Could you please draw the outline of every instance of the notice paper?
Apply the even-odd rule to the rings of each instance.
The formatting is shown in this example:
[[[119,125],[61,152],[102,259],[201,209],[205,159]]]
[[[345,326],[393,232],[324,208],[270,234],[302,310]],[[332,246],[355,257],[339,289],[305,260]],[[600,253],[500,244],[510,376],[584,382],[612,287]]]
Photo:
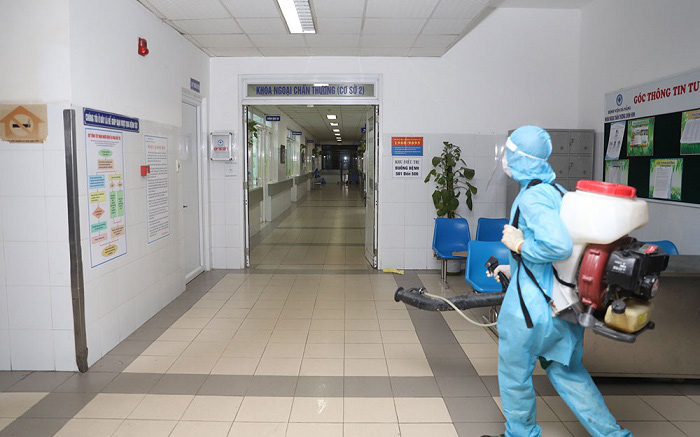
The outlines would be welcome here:
[[[659,166],[655,169],[654,192],[654,198],[670,199],[673,168],[670,166]]]
[[[605,159],[608,160],[615,160],[619,159],[622,144],[624,136],[626,122],[617,122],[611,124],[610,135],[609,134],[608,146]]]
[[[118,131],[102,129],[85,128],[86,142],[87,173],[88,193],[88,208],[90,228],[89,238],[90,246],[91,267],[96,267],[127,253],[125,203],[123,133]]]
[[[659,159],[651,160],[650,165],[650,182],[649,195],[651,198],[672,200],[681,200],[681,187],[683,163],[683,158],[679,159]]]
[[[628,185],[628,176],[629,160],[614,160],[610,161],[605,161],[605,182],[613,183],[617,184]]]
[[[170,235],[169,218],[169,187],[168,164],[168,142],[167,138],[163,137],[144,135],[144,141],[146,153],[146,162],[150,167],[150,172],[147,177],[147,188],[146,192],[147,210],[147,232],[149,244]]]
[[[681,130],[681,155],[695,155],[700,154],[700,110],[695,110],[682,113]]]
[[[654,121],[654,117],[641,119],[628,121],[627,132],[627,156],[653,156]]]

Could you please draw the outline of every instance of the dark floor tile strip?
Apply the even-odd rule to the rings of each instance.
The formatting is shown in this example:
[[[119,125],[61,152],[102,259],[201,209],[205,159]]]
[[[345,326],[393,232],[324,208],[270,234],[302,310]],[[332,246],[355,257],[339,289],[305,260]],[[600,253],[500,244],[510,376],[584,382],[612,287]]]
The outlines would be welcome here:
[[[330,229],[365,229],[365,227],[363,226],[329,226],[307,227],[302,226],[296,227],[295,226],[285,227],[279,226],[275,229],[288,229],[307,230]]]
[[[365,243],[267,243],[265,244],[260,244],[255,247],[277,247],[281,246],[288,247],[294,247],[298,246],[303,247],[307,246],[316,247],[364,247]]]
[[[71,419],[67,418],[28,418],[24,416],[16,419],[0,432],[0,437],[10,437],[25,436],[29,437],[40,436],[53,436]]]

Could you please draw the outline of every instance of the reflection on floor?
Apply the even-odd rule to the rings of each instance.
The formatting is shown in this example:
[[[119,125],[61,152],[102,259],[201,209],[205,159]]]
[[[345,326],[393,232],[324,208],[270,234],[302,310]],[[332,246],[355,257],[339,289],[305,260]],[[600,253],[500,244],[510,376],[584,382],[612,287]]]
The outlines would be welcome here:
[[[364,269],[368,264],[364,255],[365,209],[359,186],[324,185],[315,187],[293,210],[265,227],[251,239],[251,265],[260,269],[293,268],[301,266],[305,268]]]
[[[441,291],[438,273],[408,272],[403,276],[392,276],[372,271],[320,272],[281,269],[275,273],[216,271],[205,273],[189,284],[187,291],[97,363],[85,375],[62,372],[0,372],[0,435],[123,436],[348,436],[471,436],[502,432],[503,426],[495,367],[496,342],[490,332],[464,323],[453,315],[418,311],[392,301],[395,287],[423,285],[447,294],[463,287],[459,278],[450,278],[451,290]],[[619,380],[600,384],[608,404],[617,418],[637,436],[691,436],[700,434],[700,386],[686,383],[642,383]],[[538,399],[538,420],[547,436],[583,436],[587,435],[543,375],[534,376]]]

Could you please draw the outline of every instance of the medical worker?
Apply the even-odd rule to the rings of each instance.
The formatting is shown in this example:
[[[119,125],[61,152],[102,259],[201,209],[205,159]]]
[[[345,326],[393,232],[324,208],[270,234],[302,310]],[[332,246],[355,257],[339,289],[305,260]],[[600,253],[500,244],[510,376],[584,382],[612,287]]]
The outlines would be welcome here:
[[[568,258],[572,251],[572,241],[559,213],[564,189],[554,184],[555,174],[547,160],[552,150],[551,139],[546,130],[533,126],[524,126],[514,131],[506,142],[506,152],[502,161],[503,168],[508,175],[521,184],[521,190],[514,202],[511,213],[511,225],[504,226],[502,242],[515,254],[510,257],[510,266],[503,266],[499,269],[512,278],[498,317],[499,348],[498,373],[501,400],[506,421],[506,437],[541,436],[542,430],[536,422],[536,396],[532,380],[532,374],[538,359],[561,397],[592,436],[631,436],[630,432],[622,430],[607,408],[601,395],[582,363],[584,328],[553,316],[548,301],[554,282],[552,263]]]

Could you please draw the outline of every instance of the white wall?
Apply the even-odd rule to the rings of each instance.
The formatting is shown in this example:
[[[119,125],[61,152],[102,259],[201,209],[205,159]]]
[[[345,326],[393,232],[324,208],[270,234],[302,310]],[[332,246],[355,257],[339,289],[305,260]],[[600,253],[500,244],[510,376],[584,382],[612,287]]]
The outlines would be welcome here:
[[[207,96],[209,91],[209,72],[207,56],[179,34],[134,0],[70,0],[70,39],[72,98],[74,104],[124,114],[174,126],[181,126],[181,88],[190,88],[190,77],[201,81],[201,96]],[[139,37],[147,38],[150,54],[145,57],[137,55],[137,42]]]
[[[48,137],[44,144],[5,143],[0,141],[0,370],[76,370],[71,299],[66,186],[62,111],[68,104],[49,104]]]
[[[0,370],[20,369],[69,370],[75,369],[69,266],[62,109],[67,108],[71,93],[70,86],[68,0],[30,0],[22,2],[0,0],[0,103],[48,103],[48,138],[44,144],[0,143]]]
[[[69,30],[68,0],[28,0],[19,2],[14,0],[0,0],[0,69],[2,76],[0,83],[0,102],[33,103],[61,102],[70,100],[71,92],[70,85]]]
[[[700,14],[700,2],[693,0],[678,0],[671,2],[662,2],[651,0],[594,0],[581,10],[581,54],[579,91],[580,97],[580,128],[596,129],[596,178],[602,179],[603,152],[602,137],[605,93],[697,68],[700,55],[700,45],[697,41],[697,18]],[[650,223],[635,235],[640,239],[653,240],[669,239],[676,243],[681,253],[690,254],[700,254],[700,236],[686,231],[695,227],[700,216],[700,209],[669,204],[649,202]]]
[[[240,116],[238,74],[277,74],[281,71],[291,74],[382,74],[381,129],[385,139],[392,134],[437,134],[436,138],[447,138],[451,135],[478,134],[490,136],[487,142],[521,124],[532,123],[547,127],[574,128],[578,125],[579,30],[580,12],[576,10],[506,9],[495,11],[442,58],[365,58],[343,57],[281,58],[211,58],[211,125],[213,129],[233,129],[238,133]],[[406,267],[406,254],[416,251],[399,245],[395,238],[404,238],[407,224],[394,226],[394,234],[385,235],[380,218],[380,266]],[[385,201],[395,195],[386,190],[393,184],[385,170],[389,156],[381,150],[380,212],[386,207]],[[428,192],[417,206],[427,216],[432,207]],[[243,248],[236,247],[237,262],[228,268],[243,266]],[[423,262],[410,263],[413,268],[428,268],[428,256],[423,256]],[[234,204],[238,214],[243,215],[241,202]],[[485,194],[477,200],[491,202],[489,196]],[[477,154],[475,150],[464,150],[467,156]],[[488,177],[481,171],[477,178]],[[240,226],[241,242],[244,230]]]
[[[72,100],[74,105],[139,117],[142,121],[141,134],[124,134],[135,139],[125,142],[125,165],[128,254],[94,269],[90,268],[89,248],[85,212],[85,184],[81,183],[81,211],[85,284],[87,333],[90,365],[104,355],[185,289],[182,267],[183,244],[181,179],[175,168],[180,137],[182,88],[189,89],[190,77],[201,81],[201,96],[206,97],[208,92],[208,57],[134,0],[70,0],[70,29]],[[147,245],[146,225],[145,178],[140,177],[139,168],[145,161],[142,134],[168,135],[169,156],[170,236],[154,244]],[[137,54],[137,37],[147,38],[150,53],[146,58]],[[78,158],[85,160],[82,150]]]
[[[96,270],[90,270],[89,256],[85,256],[86,308],[88,319],[89,362],[93,363],[184,289],[184,275],[181,271],[182,240],[179,180],[174,171],[181,120],[182,87],[189,88],[190,77],[201,80],[203,97],[208,95],[209,62],[207,56],[133,0],[99,1],[77,0],[30,0],[19,2],[0,0],[0,72],[0,103],[49,103],[48,140],[43,144],[0,144],[0,370],[76,370],[70,285],[65,167],[62,110],[73,105],[90,107],[129,115],[171,126],[171,175],[172,235],[168,242],[139,251],[145,244],[143,187],[137,170],[145,154],[141,146],[127,151],[127,208],[130,227],[128,234],[131,253],[119,261]],[[138,36],[147,38],[152,52],[146,59],[136,53]],[[83,241],[84,256],[90,247]],[[86,212],[84,201],[80,216]]]

